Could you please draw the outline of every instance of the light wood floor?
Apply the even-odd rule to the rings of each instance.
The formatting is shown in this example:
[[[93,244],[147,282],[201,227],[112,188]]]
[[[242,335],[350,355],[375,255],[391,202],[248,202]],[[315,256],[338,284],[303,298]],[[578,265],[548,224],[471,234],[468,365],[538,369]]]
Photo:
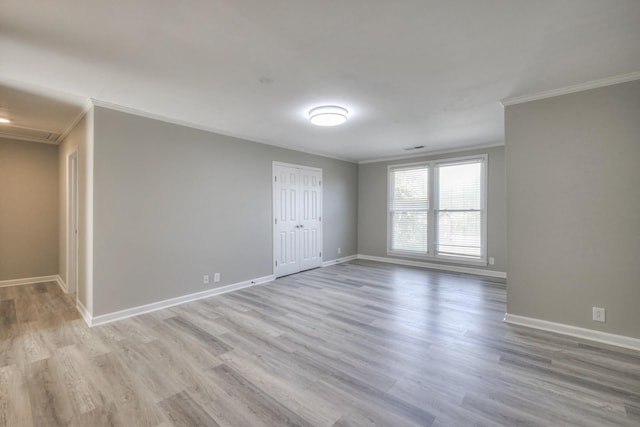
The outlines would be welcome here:
[[[89,329],[74,310],[71,296],[62,294],[54,282],[0,289],[0,426],[72,425],[77,426],[183,426],[427,426],[514,425],[640,426],[640,353],[505,325],[505,285],[472,277],[359,261],[282,278],[264,285]]]

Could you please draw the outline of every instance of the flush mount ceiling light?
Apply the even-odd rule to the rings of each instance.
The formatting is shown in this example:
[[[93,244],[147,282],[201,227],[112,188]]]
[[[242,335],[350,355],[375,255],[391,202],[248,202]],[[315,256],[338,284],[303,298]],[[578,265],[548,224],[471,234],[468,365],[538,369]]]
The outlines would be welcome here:
[[[0,123],[5,124],[9,123],[12,121],[9,119],[4,117],[0,117]]]
[[[346,122],[348,115],[348,111],[344,108],[337,106],[320,106],[309,111],[309,118],[312,124],[319,126],[334,126],[342,124]]]

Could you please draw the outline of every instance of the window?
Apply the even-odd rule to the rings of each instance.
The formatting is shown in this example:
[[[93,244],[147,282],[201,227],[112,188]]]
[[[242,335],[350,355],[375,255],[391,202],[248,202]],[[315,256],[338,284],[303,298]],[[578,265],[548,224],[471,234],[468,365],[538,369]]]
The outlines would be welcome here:
[[[407,165],[389,166],[388,249],[389,254],[484,264],[486,259],[486,155],[476,157],[441,160]]]
[[[428,251],[428,212],[429,208],[428,185],[428,167],[424,166],[394,169],[391,179],[393,191],[390,204],[391,234],[391,249],[395,251],[405,251],[426,255]]]
[[[477,258],[482,257],[482,177],[482,163],[478,161],[464,163],[442,164],[438,167],[438,181],[437,238],[436,253],[444,255]]]

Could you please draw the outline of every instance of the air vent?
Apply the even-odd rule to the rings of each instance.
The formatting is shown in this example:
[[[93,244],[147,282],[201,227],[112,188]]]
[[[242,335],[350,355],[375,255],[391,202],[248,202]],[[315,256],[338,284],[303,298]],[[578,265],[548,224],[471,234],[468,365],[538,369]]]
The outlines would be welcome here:
[[[416,146],[405,148],[403,149],[406,151],[410,151],[417,150],[425,148],[425,145],[418,145],[420,146]]]
[[[46,143],[58,143],[59,133],[53,132],[49,130],[44,130],[12,125],[3,125],[0,129],[0,137]]]

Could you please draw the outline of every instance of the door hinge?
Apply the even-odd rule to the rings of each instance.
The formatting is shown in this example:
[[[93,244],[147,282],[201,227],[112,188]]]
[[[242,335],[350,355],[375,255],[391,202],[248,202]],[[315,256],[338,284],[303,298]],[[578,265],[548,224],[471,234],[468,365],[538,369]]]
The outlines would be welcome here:
[[[274,176],[274,182],[277,182],[277,176]]]
[[[319,222],[323,221],[322,220],[321,216],[319,216]]]
[[[277,259],[275,262],[275,265],[277,268],[278,264]]]
[[[319,186],[323,185],[322,184],[322,182],[320,179],[319,181]]]
[[[279,223],[278,222],[277,218],[275,218],[275,224]]]
[[[321,253],[320,251],[319,256],[322,257],[322,252]]]

